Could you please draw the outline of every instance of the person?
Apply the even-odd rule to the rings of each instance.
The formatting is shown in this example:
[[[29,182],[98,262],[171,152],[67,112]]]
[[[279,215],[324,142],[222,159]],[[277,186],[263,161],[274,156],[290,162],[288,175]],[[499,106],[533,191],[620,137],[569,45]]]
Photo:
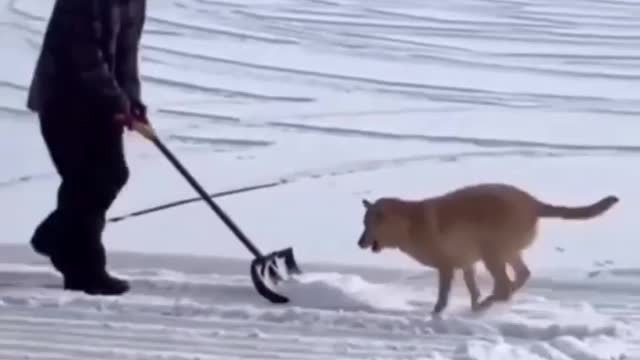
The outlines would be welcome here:
[[[38,115],[41,133],[51,159],[61,179],[57,194],[57,206],[36,228],[31,239],[31,245],[36,252],[49,258],[55,269],[63,275],[65,290],[80,291],[93,295],[120,295],[130,290],[129,282],[109,274],[102,236],[106,222],[106,213],[128,180],[129,174],[123,147],[123,135],[125,128],[131,128],[134,121],[146,121],[146,107],[141,98],[141,86],[138,67],[138,51],[146,15],[146,0],[56,0],[44,37],[28,94],[27,107]]]

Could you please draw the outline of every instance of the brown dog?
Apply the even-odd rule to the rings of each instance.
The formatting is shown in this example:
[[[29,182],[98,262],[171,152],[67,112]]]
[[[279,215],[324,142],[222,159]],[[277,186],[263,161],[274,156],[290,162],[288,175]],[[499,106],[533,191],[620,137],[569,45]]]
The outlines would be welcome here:
[[[364,229],[358,243],[361,249],[371,248],[376,253],[385,248],[397,248],[422,264],[437,269],[439,273],[439,284],[438,299],[432,312],[437,315],[446,307],[455,269],[462,269],[465,283],[469,292],[473,311],[484,310],[496,301],[505,301],[529,279],[530,272],[523,260],[521,253],[533,243],[539,218],[547,217],[567,219],[587,219],[599,216],[620,200],[614,196],[609,196],[591,205],[580,207],[565,207],[543,203],[530,194],[514,186],[502,184],[480,184],[461,188],[443,195],[418,201],[411,201],[394,198],[381,198],[373,203],[363,200],[366,211],[364,217]],[[494,280],[493,293],[479,303],[480,292],[476,284],[474,265],[478,261],[482,261]],[[506,272],[506,263],[514,269],[515,281],[511,281]]]

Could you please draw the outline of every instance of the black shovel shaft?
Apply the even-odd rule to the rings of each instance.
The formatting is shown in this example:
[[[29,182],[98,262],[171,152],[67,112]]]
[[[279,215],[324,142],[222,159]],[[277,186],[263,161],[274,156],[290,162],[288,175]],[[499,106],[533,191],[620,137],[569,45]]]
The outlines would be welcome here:
[[[240,229],[222,209],[209,197],[207,193],[164,144],[155,136],[150,139],[185,178],[189,183],[198,193],[201,197],[221,219],[256,258],[262,258],[263,255]]]

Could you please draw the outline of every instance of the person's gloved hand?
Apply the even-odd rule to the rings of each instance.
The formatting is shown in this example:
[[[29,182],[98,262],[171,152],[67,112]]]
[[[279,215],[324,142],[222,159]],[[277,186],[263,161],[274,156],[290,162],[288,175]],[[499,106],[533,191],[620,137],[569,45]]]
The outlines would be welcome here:
[[[138,121],[133,115],[120,113],[115,115],[114,119],[116,123],[128,129],[128,130],[132,130],[134,121]]]
[[[130,105],[130,112],[133,117],[139,121],[143,122],[144,123],[148,123],[147,113],[147,109],[145,105],[140,101],[132,101]]]
[[[142,102],[138,101],[132,101],[129,106],[128,112],[126,113],[117,114],[115,117],[115,121],[129,130],[132,130],[134,121],[141,122],[147,124],[149,123],[146,112],[146,106]]]

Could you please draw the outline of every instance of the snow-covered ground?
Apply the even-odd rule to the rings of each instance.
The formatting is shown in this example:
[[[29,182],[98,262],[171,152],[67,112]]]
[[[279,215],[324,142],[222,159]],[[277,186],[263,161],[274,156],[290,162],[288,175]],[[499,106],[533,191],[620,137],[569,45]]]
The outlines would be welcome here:
[[[133,292],[122,298],[89,297],[59,290],[60,278],[25,246],[34,227],[53,206],[58,180],[39,136],[37,119],[25,109],[26,93],[52,0],[0,0],[0,128],[0,205],[3,215],[0,257],[0,359],[309,359],[600,360],[640,358],[640,271],[634,222],[640,209],[638,118],[640,111],[640,3],[630,0],[446,0],[149,0],[141,63],[145,94],[154,124],[164,140],[211,193],[278,181],[276,186],[220,198],[220,203],[264,251],[292,246],[305,273],[280,288],[293,302],[279,306],[268,304],[255,293],[248,280],[248,253],[201,201],[112,223],[104,234],[114,271],[133,281]],[[411,198],[426,197],[479,181],[502,181],[522,186],[547,201],[569,205],[589,203],[611,193],[622,201],[601,218],[583,222],[545,220],[536,245],[526,254],[534,278],[511,302],[479,317],[467,314],[468,294],[458,280],[449,309],[441,320],[429,317],[437,290],[434,274],[397,253],[371,254],[355,246],[361,227],[362,199],[389,195]],[[129,133],[127,147],[132,177],[109,215],[116,216],[194,196],[193,191],[149,142]],[[485,279],[484,294],[492,285]]]

